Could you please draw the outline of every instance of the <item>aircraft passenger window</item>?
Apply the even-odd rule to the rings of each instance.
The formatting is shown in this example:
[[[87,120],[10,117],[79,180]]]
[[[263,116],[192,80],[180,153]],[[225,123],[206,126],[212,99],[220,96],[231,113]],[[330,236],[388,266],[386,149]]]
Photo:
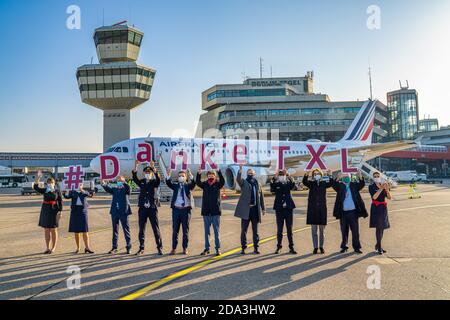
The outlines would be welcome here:
[[[127,147],[123,147],[123,149],[122,149],[124,153],[128,153],[129,151]]]

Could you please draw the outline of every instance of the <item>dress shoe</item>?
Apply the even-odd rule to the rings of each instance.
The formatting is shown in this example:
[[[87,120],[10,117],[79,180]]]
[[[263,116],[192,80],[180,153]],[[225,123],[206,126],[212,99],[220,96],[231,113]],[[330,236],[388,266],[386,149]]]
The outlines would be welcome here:
[[[163,252],[161,248],[156,249],[158,250],[158,255],[163,255]]]
[[[110,254],[117,254],[118,252],[119,251],[115,248],[113,248],[107,253]]]
[[[324,248],[320,248],[320,252],[321,254],[325,254],[325,252]]]
[[[314,255],[318,254],[318,248],[314,248],[313,253]]]
[[[363,252],[362,253],[361,249],[357,249],[353,251],[357,254],[362,254]]]
[[[254,254],[259,255],[260,253],[258,249],[255,249],[254,252]]]
[[[170,253],[170,255],[175,255],[176,253],[176,249],[173,249]]]
[[[281,252],[281,248],[277,248],[274,254],[279,254]]]
[[[348,251],[348,247],[344,247],[346,248],[342,248],[340,251],[340,253],[346,253]]]
[[[221,251],[220,250],[216,250],[216,256],[220,256],[221,255]]]
[[[298,253],[293,249],[290,249],[289,252],[290,254],[295,255]]]
[[[134,255],[139,256],[144,254],[144,249],[139,249],[139,251]]]
[[[85,252],[84,250],[85,254],[94,254],[94,251],[93,251],[89,249],[85,248]]]
[[[209,255],[210,254],[210,250],[205,249],[200,255],[202,256]]]
[[[188,249],[183,249],[183,255],[188,255],[189,253]]]

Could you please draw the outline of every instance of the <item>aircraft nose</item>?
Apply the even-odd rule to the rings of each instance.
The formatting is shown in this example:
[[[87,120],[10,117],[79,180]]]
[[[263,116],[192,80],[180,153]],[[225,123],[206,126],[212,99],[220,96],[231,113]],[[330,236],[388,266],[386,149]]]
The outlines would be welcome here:
[[[100,160],[98,156],[96,157],[92,160],[91,159],[90,166],[90,167],[94,172],[99,173],[100,173]]]

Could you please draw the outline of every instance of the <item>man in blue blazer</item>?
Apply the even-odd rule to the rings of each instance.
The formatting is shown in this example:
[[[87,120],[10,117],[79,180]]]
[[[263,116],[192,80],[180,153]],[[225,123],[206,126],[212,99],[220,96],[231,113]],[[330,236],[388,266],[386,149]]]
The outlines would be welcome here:
[[[102,181],[102,186],[106,192],[112,195],[112,200],[110,212],[112,220],[113,233],[112,244],[112,248],[109,254],[114,254],[118,252],[119,221],[122,226],[126,242],[126,251],[129,255],[131,250],[132,245],[131,244],[130,229],[129,225],[128,216],[132,214],[129,198],[131,191],[130,187],[123,176],[119,176],[117,179],[117,185],[113,187],[109,185],[106,181]]]
[[[172,250],[170,254],[172,255],[176,254],[176,250],[178,243],[178,238],[180,226],[182,227],[183,235],[183,254],[188,255],[189,225],[191,217],[191,211],[194,205],[191,191],[195,188],[196,184],[190,171],[179,171],[177,182],[172,182],[171,177],[172,171],[168,168],[166,183],[169,188],[173,190],[173,194],[171,202],[173,225]]]

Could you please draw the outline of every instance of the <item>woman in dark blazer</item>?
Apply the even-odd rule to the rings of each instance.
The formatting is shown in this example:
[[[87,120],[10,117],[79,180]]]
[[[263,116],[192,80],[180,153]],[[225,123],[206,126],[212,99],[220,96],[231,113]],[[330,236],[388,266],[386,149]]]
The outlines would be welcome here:
[[[306,172],[303,178],[303,185],[309,189],[307,215],[307,224],[311,225],[313,245],[314,249],[313,254],[317,254],[320,247],[321,254],[325,254],[324,245],[324,230],[327,223],[327,210],[326,197],[327,189],[332,186],[332,178],[330,177],[328,181],[324,180],[322,172],[318,169],[313,169],[311,176],[312,180],[308,180],[309,172]],[[331,176],[331,172],[327,173]],[[319,230],[319,236],[317,235]]]
[[[62,197],[60,191],[56,187],[56,182],[54,178],[48,178],[45,188],[39,188],[39,182],[42,176],[39,172],[33,186],[35,191],[43,195],[43,201],[40,214],[39,222],[39,226],[45,229],[45,236],[46,250],[43,254],[50,254],[55,251],[58,239],[58,231],[59,221],[61,216],[61,212],[63,208],[62,201]],[[50,241],[53,244],[50,246]]]
[[[287,234],[289,245],[289,254],[297,254],[294,248],[293,235],[292,229],[293,225],[293,211],[296,207],[292,197],[291,192],[295,187],[295,183],[286,170],[280,170],[272,179],[270,184],[271,192],[275,194],[274,206],[273,207],[276,213],[277,233],[277,248],[274,254],[279,254],[282,248],[283,228],[286,223]]]
[[[71,199],[71,209],[69,227],[69,233],[75,233],[75,240],[77,248],[75,252],[77,254],[80,250],[80,234],[82,234],[85,247],[85,253],[91,254],[95,253],[90,249],[89,237],[88,218],[88,206],[87,197],[93,197],[93,193],[85,192],[81,184],[78,191],[71,190],[68,194],[66,190],[63,195],[65,199]]]
[[[375,248],[376,252],[381,255],[386,252],[382,247],[381,243],[385,229],[389,229],[390,227],[388,216],[387,202],[386,199],[391,199],[390,188],[389,183],[381,181],[380,172],[375,172],[373,175],[373,183],[369,187],[369,192],[372,198],[372,201],[370,215],[370,228],[376,228],[376,240],[377,242]]]

